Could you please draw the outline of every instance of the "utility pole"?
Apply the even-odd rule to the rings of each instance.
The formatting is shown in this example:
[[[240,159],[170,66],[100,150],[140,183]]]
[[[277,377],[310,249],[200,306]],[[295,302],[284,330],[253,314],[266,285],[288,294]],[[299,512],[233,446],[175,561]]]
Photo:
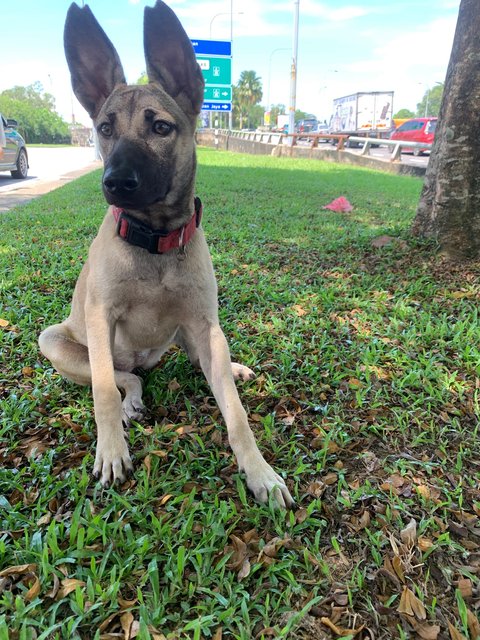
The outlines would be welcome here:
[[[298,52],[298,40],[299,18],[299,0],[294,0],[294,23],[293,46],[293,53],[291,69],[290,95],[289,118],[289,125],[288,130],[289,134],[293,134],[295,126],[296,95],[297,66]]]

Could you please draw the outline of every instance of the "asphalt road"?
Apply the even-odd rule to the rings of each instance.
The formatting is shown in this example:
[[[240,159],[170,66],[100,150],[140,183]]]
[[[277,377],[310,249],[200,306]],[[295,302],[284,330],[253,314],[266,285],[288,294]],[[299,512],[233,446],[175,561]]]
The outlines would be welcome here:
[[[0,172],[0,213],[59,187],[83,174],[101,166],[101,162],[94,159],[94,150],[91,146],[87,148],[79,147],[67,147],[49,148],[29,147],[28,151],[29,157],[29,173],[27,179],[23,180],[12,179],[9,172]]]

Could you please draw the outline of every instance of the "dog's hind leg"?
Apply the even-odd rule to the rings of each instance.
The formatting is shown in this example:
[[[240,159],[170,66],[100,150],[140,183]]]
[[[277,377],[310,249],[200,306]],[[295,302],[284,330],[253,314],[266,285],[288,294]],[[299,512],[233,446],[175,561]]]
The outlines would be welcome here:
[[[49,326],[40,334],[39,341],[40,350],[62,376],[78,384],[91,386],[91,372],[88,351],[87,347],[74,340],[68,327],[65,323]],[[115,370],[115,385],[124,392],[122,407],[124,422],[128,424],[132,420],[140,420],[146,411],[142,401],[142,387],[141,380],[133,373]]]
[[[174,340],[186,351],[192,365],[196,368],[201,368],[199,356],[195,347],[193,344],[187,342],[183,335],[182,331],[179,331]],[[249,367],[235,362],[231,362],[231,369],[234,380],[246,381],[255,379],[255,374]]]

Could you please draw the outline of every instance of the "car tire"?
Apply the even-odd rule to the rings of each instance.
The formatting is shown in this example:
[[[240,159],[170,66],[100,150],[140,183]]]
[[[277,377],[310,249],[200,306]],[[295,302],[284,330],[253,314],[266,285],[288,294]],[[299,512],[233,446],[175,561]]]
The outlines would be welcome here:
[[[26,151],[22,148],[19,153],[17,160],[16,166],[16,170],[11,171],[11,176],[15,179],[25,179],[28,174],[28,160]]]

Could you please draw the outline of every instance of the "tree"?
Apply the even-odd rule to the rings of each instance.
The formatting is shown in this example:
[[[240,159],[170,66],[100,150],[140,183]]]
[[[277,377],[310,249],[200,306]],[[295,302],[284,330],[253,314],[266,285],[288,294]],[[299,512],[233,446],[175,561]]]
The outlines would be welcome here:
[[[405,119],[414,118],[415,116],[414,112],[406,108],[402,108],[392,117],[395,119]]]
[[[55,102],[53,96],[44,92],[41,84],[37,82],[26,87],[16,86],[0,93],[0,111],[4,116],[16,119],[19,123],[18,127],[19,131],[28,143],[61,143],[70,142],[70,134],[68,125],[55,110]]]
[[[136,84],[139,85],[145,85],[149,83],[149,80],[146,72],[144,70],[141,75],[137,80]]]
[[[249,120],[251,109],[261,101],[263,93],[261,79],[257,76],[255,71],[242,71],[238,83],[234,86],[233,97],[234,109],[238,110],[239,124],[240,128],[243,128],[243,122],[245,118]]]
[[[427,117],[438,116],[442,99],[444,88],[444,83],[435,83],[434,87],[427,89],[420,103],[417,104],[417,108],[416,117]]]
[[[444,91],[432,151],[416,216],[411,230],[415,235],[436,237],[444,254],[450,257],[463,259],[480,257],[480,120],[477,115],[480,102],[480,43],[478,36],[480,29],[480,6],[477,0],[461,0],[453,46],[447,72]]]

